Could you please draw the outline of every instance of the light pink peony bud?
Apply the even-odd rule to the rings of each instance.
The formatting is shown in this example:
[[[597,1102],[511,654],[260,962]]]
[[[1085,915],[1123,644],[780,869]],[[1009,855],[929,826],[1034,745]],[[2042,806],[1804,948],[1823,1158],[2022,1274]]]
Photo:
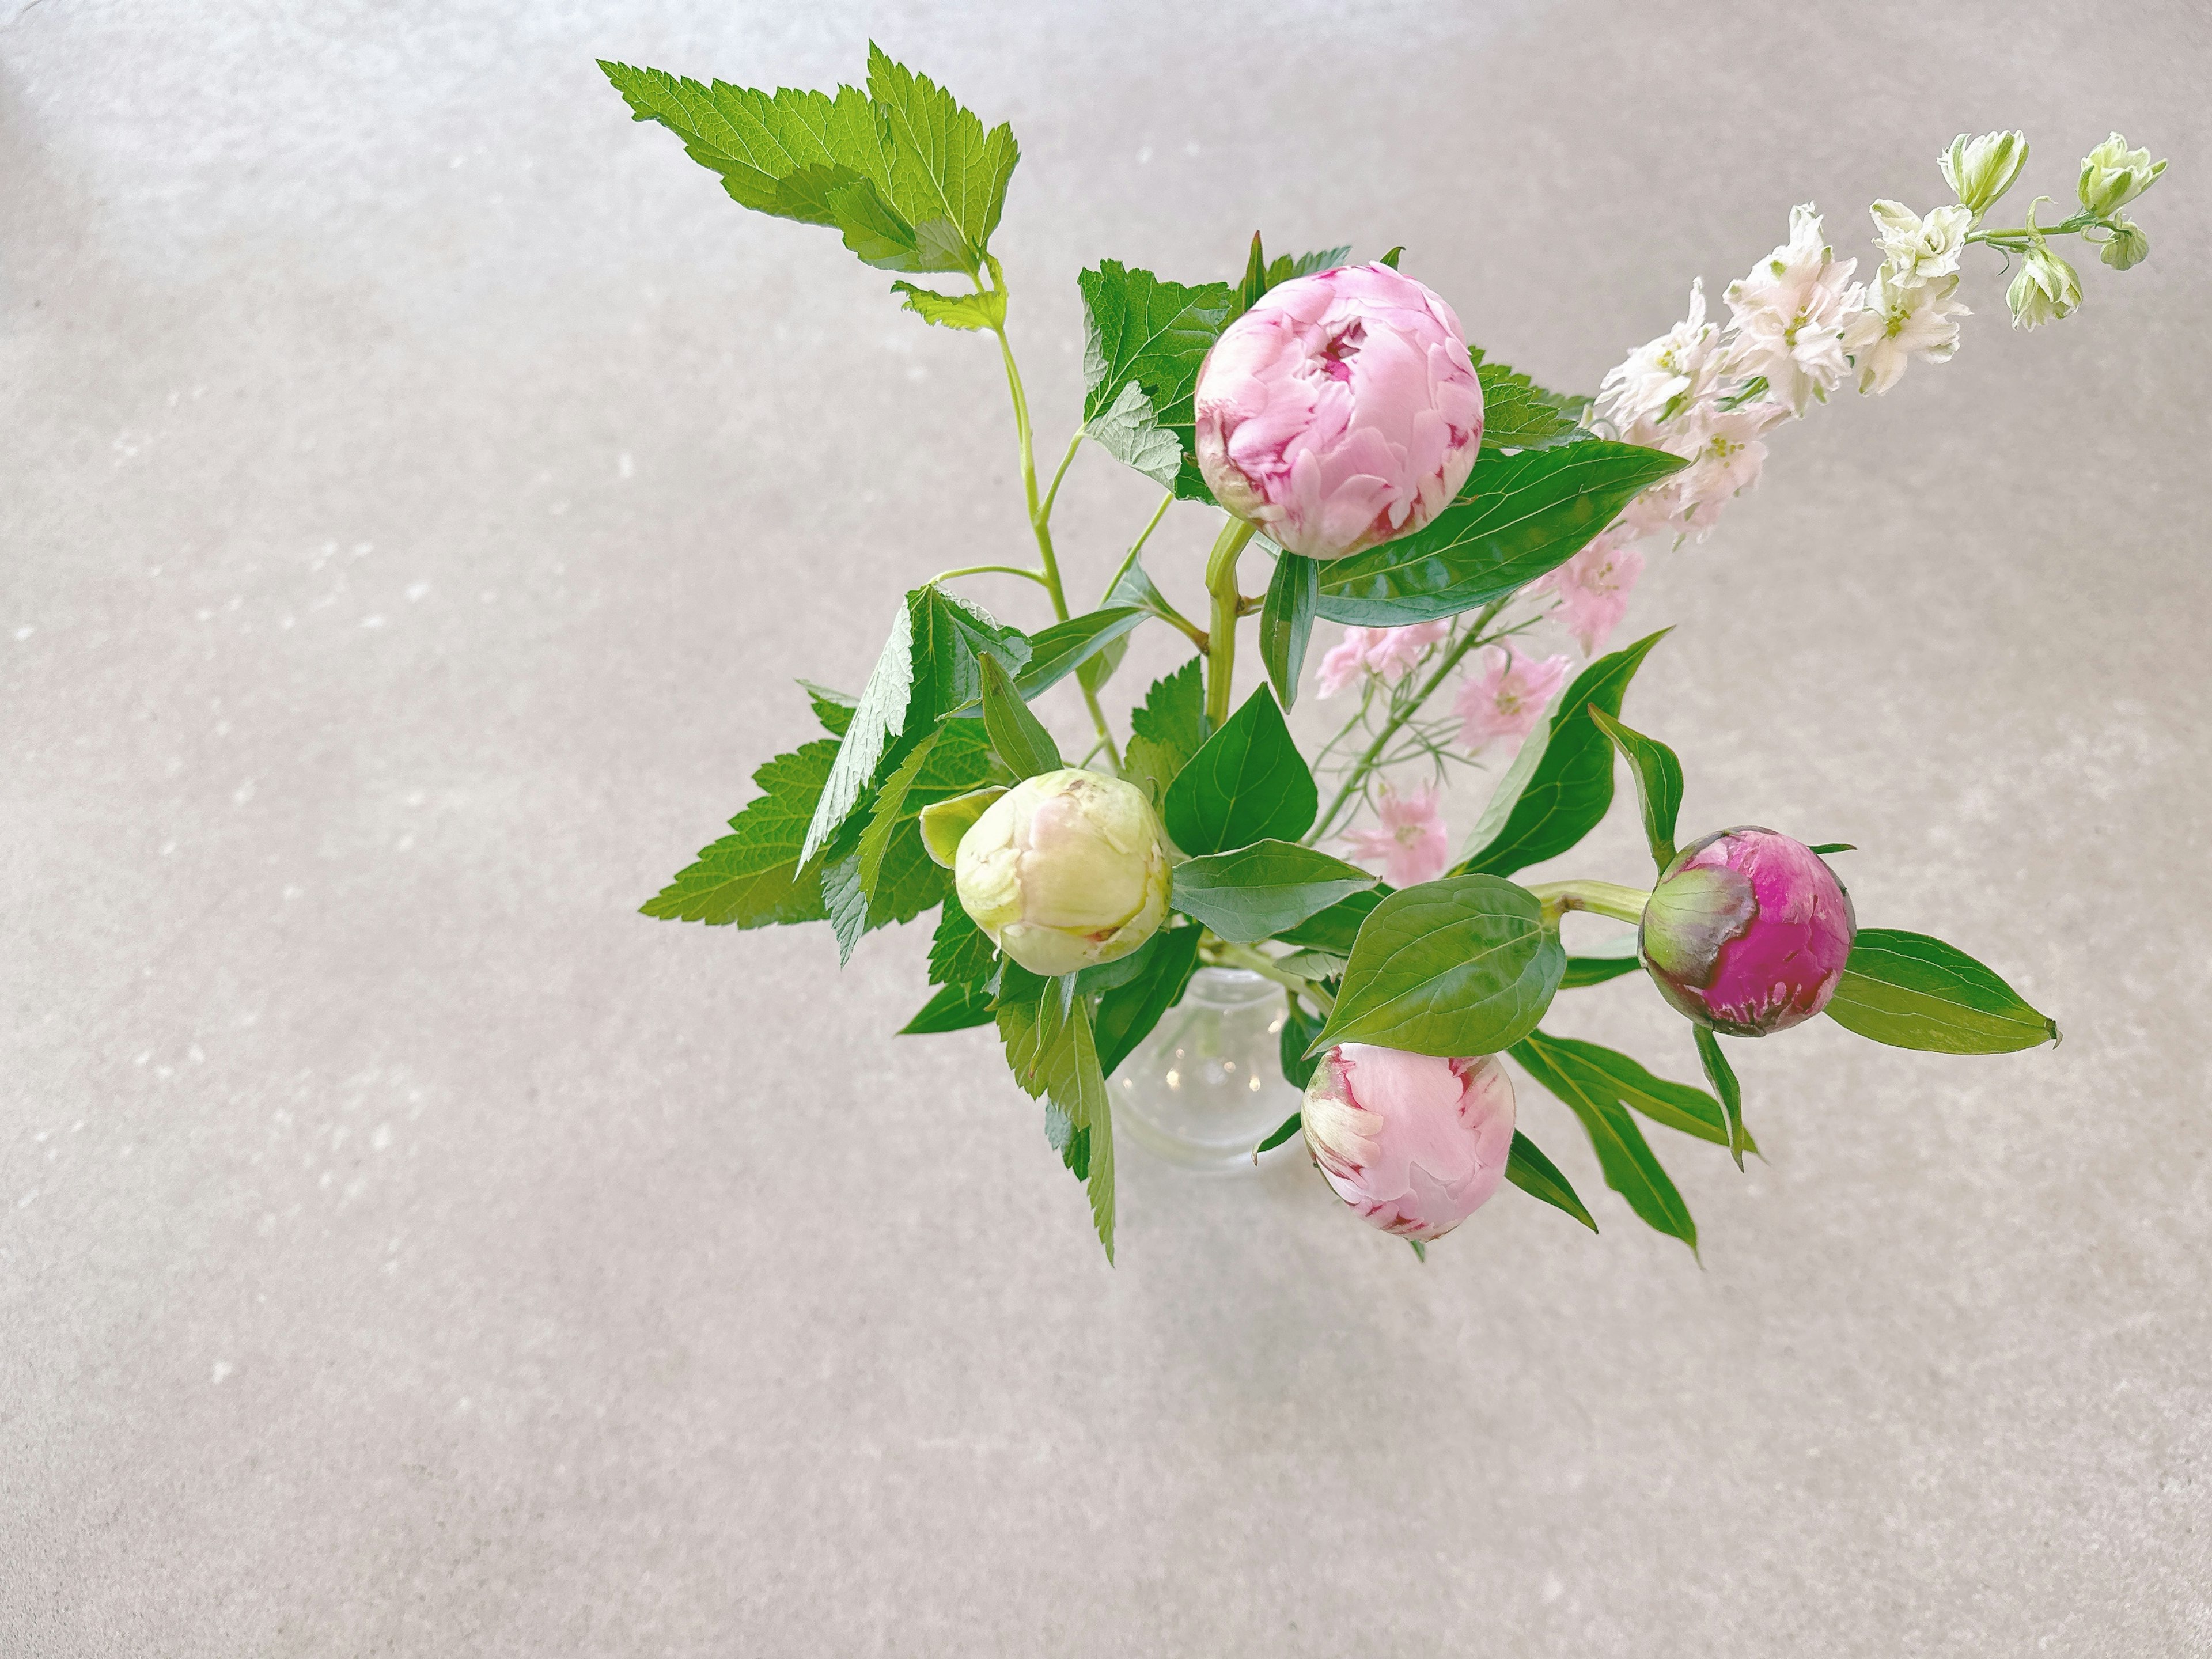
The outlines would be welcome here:
[[[1450,307],[1425,286],[1380,264],[1345,267],[1279,284],[1224,330],[1201,367],[1196,392],[1196,450],[1200,469],[1218,501],[1293,553],[1333,560],[1421,528],[1455,497],[1476,461],[1483,422],[1483,398],[1460,324]]]
[[[1790,1028],[1822,1011],[1841,978],[1856,932],[1855,913],[1848,895],[1821,858],[1802,842],[1763,828],[1744,826],[1711,835],[1684,849],[1669,866],[1646,905],[1639,932],[1639,951],[1650,976],[1667,1000],[1693,1022],[1726,1034],[1753,1037]]]
[[[1491,1196],[1504,1176],[1515,1129],[1515,1094],[1510,1080],[1494,1055],[1445,1060],[1371,1045],[1347,1043],[1331,1050],[1316,1067],[1305,1093],[1302,1127],[1308,1147],[1333,1189],[1365,1221],[1384,1231],[1425,1243],[1449,1232]]]

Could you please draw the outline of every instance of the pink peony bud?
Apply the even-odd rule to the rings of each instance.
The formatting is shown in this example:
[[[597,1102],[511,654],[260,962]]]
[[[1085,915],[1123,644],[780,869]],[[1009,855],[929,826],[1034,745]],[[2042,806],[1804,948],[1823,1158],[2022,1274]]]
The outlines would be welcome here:
[[[1333,1189],[1367,1222],[1384,1231],[1424,1243],[1448,1234],[1492,1194],[1504,1173],[1515,1131],[1515,1097],[1512,1085],[1495,1056],[1445,1059],[1349,1042],[1330,1050],[1316,1069],[1305,1093],[1302,1127],[1309,1149]]]
[[[1856,918],[1848,894],[1822,859],[1802,842],[1763,828],[1744,826],[1711,835],[1686,848],[1669,866],[1647,903],[1639,932],[1639,951],[1647,969],[1666,999],[1693,1022],[1726,1034],[1752,1037],[1795,1026],[1824,1009],[1839,981],[1855,937]]]
[[[1424,284],[1378,264],[1345,267],[1279,284],[1224,331],[1202,364],[1196,391],[1196,452],[1200,471],[1219,501],[1291,551],[1318,559],[1334,559],[1421,528],[1455,497],[1476,461],[1483,422],[1483,398],[1456,314]]]

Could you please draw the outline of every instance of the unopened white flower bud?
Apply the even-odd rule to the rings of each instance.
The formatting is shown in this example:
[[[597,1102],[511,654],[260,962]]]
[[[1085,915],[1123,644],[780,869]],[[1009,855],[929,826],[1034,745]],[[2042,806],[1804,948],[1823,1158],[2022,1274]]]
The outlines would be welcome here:
[[[2126,220],[2117,220],[2114,234],[2101,245],[2100,260],[2115,270],[2127,270],[2148,258],[2150,250],[2149,239],[2136,224]]]
[[[2069,316],[2081,305],[2081,295],[2078,276],[2072,265],[2045,246],[2039,246],[2026,251],[2021,269],[2008,287],[2007,297],[2016,326],[2033,328]]]
[[[2084,157],[2078,183],[2078,195],[2085,210],[2106,218],[2144,192],[2166,168],[2166,160],[2154,161],[2148,149],[2130,149],[2124,137],[2116,131]]]
[[[1978,137],[1959,134],[1938,162],[1942,173],[1961,204],[1978,220],[2014,184],[2027,161],[2029,149],[2023,132],[2012,131],[1987,133]]]

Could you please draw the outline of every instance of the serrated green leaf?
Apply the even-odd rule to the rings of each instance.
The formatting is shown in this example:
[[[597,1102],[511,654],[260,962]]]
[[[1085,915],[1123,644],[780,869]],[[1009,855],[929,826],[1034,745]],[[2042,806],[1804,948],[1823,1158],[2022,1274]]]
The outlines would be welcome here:
[[[1031,699],[1133,631],[1146,619],[1146,611],[1135,606],[1114,606],[1080,615],[1054,624],[1031,636],[1029,662],[1014,683],[1022,698]]]
[[[1724,1144],[1728,1146],[1740,1170],[1745,1152],[1755,1150],[1747,1130],[1744,1127],[1740,1084],[1714,1032],[1702,1027],[1693,1027],[1696,1045],[1705,1073],[1712,1084],[1724,1114]]]
[[[1451,617],[1516,590],[1571,558],[1607,527],[1633,495],[1687,463],[1664,452],[1592,439],[1510,454],[1482,454],[1455,501],[1420,531],[1328,564],[1322,574],[1318,615],[1348,624],[1392,627]]]
[[[929,981],[937,986],[981,986],[988,978],[997,963],[997,951],[992,942],[955,897],[945,902],[933,940],[928,963]]]
[[[839,945],[841,963],[848,962],[860,936],[884,927],[909,921],[944,901],[951,889],[950,875],[927,855],[915,818],[902,817],[896,821],[885,847],[872,892],[861,885],[858,850],[826,858],[822,874],[823,902]]]
[[[1105,992],[1099,1000],[1095,1023],[1095,1033],[1102,1069],[1109,1077],[1152,1030],[1164,1014],[1181,999],[1195,969],[1202,930],[1195,927],[1177,927],[1161,929],[1142,976]]]
[[[1731,1147],[1731,1119],[1721,1100],[1695,1087],[1656,1077],[1631,1057],[1595,1043],[1550,1036],[1539,1030],[1528,1038],[1559,1066],[1588,1073],[1594,1087],[1611,1091],[1614,1097],[1654,1121],[1719,1146]],[[1746,1136],[1744,1150],[1756,1151]]]
[[[1086,421],[1083,432],[1114,458],[1169,489],[1176,489],[1195,429],[1172,429],[1162,424],[1152,399],[1141,386],[1133,380],[1124,384],[1110,405]]]
[[[853,713],[804,838],[800,861],[811,861],[841,829],[872,781],[890,741],[904,728],[914,680],[910,597],[897,608],[889,636]]]
[[[1600,1231],[1566,1177],[1532,1140],[1516,1129],[1514,1134],[1504,1173],[1506,1179],[1525,1192],[1561,1210],[1595,1232]]]
[[[1217,283],[1192,287],[1163,281],[1145,270],[1132,270],[1115,260],[1104,260],[1078,276],[1086,314],[1085,431],[1127,460],[1132,453],[1150,458],[1151,465],[1139,466],[1186,500],[1212,500],[1195,465],[1194,395],[1200,366],[1229,318],[1235,295],[1228,283]],[[1178,465],[1168,477],[1153,431],[1164,431],[1175,437]],[[1135,386],[1146,407],[1141,410],[1126,395]]]
[[[1095,1226],[1110,1261],[1113,1255],[1114,1169],[1110,1105],[1088,999],[1071,994],[1065,981],[1044,979],[1009,961],[1004,967],[994,1014],[1016,1082],[1033,1097],[1048,1096],[1048,1136],[1072,1170],[1087,1182]]]
[[[1540,1047],[1526,1040],[1514,1045],[1510,1052],[1533,1079],[1570,1106],[1590,1137],[1608,1186],[1623,1196],[1637,1215],[1656,1231],[1682,1240],[1696,1253],[1697,1228],[1680,1195],[1626,1109],[1586,1073],[1554,1066]]]
[[[1156,805],[1164,800],[1170,785],[1201,746],[1205,737],[1204,694],[1200,660],[1194,656],[1176,670],[1153,683],[1144,702],[1130,713],[1131,738],[1125,751],[1124,777],[1146,789]]]
[[[896,64],[872,42],[869,50],[868,91],[871,102],[882,112],[891,144],[889,199],[892,207],[915,228],[916,240],[925,248],[939,248],[952,263],[927,268],[975,270],[981,266],[1002,211],[1006,191],[1020,153],[1009,125],[986,132],[980,119],[932,81]]]
[[[1375,877],[1319,850],[1270,838],[1226,852],[1193,858],[1174,867],[1171,907],[1212,928],[1218,937],[1233,943],[1255,943],[1296,925],[1350,894],[1375,886]]]
[[[931,757],[939,736],[939,730],[930,730],[897,766],[877,793],[869,820],[858,844],[856,872],[860,889],[871,894],[876,890],[882,865],[892,836],[904,813],[906,797],[918,774]]]
[[[2016,1051],[2059,1038],[2057,1024],[2031,1006],[1995,972],[1956,948],[1929,936],[1893,929],[1860,929],[1856,937],[1844,970],[1826,1012],[1846,1030],[1889,1046],[1950,1054],[1983,1054]]]
[[[858,700],[853,696],[802,679],[797,682],[808,696],[811,707],[820,723],[832,736],[841,738],[850,726]]]
[[[981,985],[954,983],[941,987],[920,1012],[902,1028],[897,1035],[922,1035],[942,1034],[991,1024],[994,1018],[993,995]]]
[[[752,776],[762,794],[729,822],[732,833],[701,850],[696,860],[641,908],[643,914],[658,918],[749,927],[825,919],[818,868],[802,869],[800,856],[807,826],[838,748],[832,739],[815,739],[763,765]]]
[[[1028,708],[1004,669],[994,659],[986,658],[981,662],[982,721],[999,757],[1018,781],[1062,769],[1065,763],[1054,739]]]
[[[1658,869],[1663,872],[1676,858],[1675,830],[1684,790],[1684,777],[1679,759],[1668,746],[1628,727],[1600,707],[1586,704],[1592,721],[1628,763],[1638,781],[1640,811],[1651,854]]]
[[[917,314],[931,325],[967,331],[988,331],[1003,328],[1006,318],[1006,295],[1002,290],[994,289],[967,295],[945,295],[902,281],[892,283],[892,290],[904,296],[904,308]]]
[[[1318,787],[1291,738],[1272,690],[1263,684],[1205,742],[1169,785],[1163,804],[1163,819],[1170,836],[1182,851],[1194,855],[1223,851],[1268,838],[1295,839],[1310,828],[1319,806]]]
[[[1535,386],[1527,376],[1504,365],[1483,361],[1477,354],[1476,371],[1484,398],[1484,422],[1481,442],[1482,450],[1540,449],[1571,440],[1580,429],[1579,416],[1590,400],[1552,392]]]
[[[1263,664],[1285,710],[1294,707],[1319,593],[1320,567],[1316,561],[1283,550],[1278,552],[1275,568],[1261,609],[1259,630]]]
[[[1033,1097],[1044,1094],[1048,1083],[1047,1055],[1059,1036],[1066,1005],[1060,982],[1032,973],[1009,959],[1002,964],[994,1003],[995,1018],[1010,1068],[1018,1085]]]
[[[1543,748],[1491,839],[1474,848],[1456,872],[1510,873],[1571,849],[1602,820],[1612,802],[1614,786],[1613,748],[1589,715],[1592,708],[1617,717],[1627,684],[1664,629],[1591,663],[1565,691],[1543,732]],[[1497,821],[1497,812],[1486,811],[1484,824]]]
[[[1601,983],[1641,970],[1642,962],[1635,956],[1615,957],[1569,957],[1561,989],[1580,988]]]
[[[1115,1164],[1110,1101],[1094,1038],[1088,1006],[1079,1000],[1071,1012],[1067,1024],[1071,1039],[1068,1061],[1053,1091],[1053,1097],[1089,1134],[1089,1155],[1085,1182],[1095,1229],[1110,1265],[1114,1259],[1115,1210]]]
[[[1556,932],[1545,926],[1540,902],[1525,890],[1494,876],[1462,874],[1401,890],[1382,900],[1358,931],[1327,1027],[1313,1046],[1317,1049],[1347,1042],[1366,1042],[1440,1057],[1467,1057],[1500,1052],[1535,1027],[1559,988],[1566,960]]]

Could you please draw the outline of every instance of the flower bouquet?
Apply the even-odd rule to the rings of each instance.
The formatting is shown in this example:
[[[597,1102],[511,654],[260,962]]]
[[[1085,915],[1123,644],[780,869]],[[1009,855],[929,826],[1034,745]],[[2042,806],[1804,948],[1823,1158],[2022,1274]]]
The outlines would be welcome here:
[[[1607,650],[1649,548],[1700,539],[1761,471],[1770,435],[1840,389],[1887,393],[1914,361],[1945,362],[1960,341],[1964,260],[1978,250],[2015,265],[2005,298],[2018,328],[2073,313],[2082,288],[2058,245],[2078,237],[2118,270],[2148,254],[2130,209],[2165,167],[2114,134],[2081,162],[2075,210],[2055,222],[1988,223],[2028,160],[2021,133],[1960,137],[1939,160],[1951,200],[1920,214],[1888,199],[1871,206],[1880,259],[1868,281],[1835,252],[1813,207],[1795,209],[1787,240],[1725,289],[1723,321],[1693,283],[1686,319],[1604,374],[1593,397],[1553,392],[1468,344],[1451,306],[1389,252],[1354,264],[1347,248],[1271,258],[1255,234],[1240,276],[1184,284],[1104,258],[1078,277],[1088,322],[1081,421],[1048,477],[1009,336],[1010,284],[990,246],[1019,150],[939,86],[871,47],[866,89],[762,91],[604,63],[636,118],[671,128],[741,206],[838,232],[848,250],[880,270],[963,280],[972,292],[891,283],[923,323],[991,337],[1005,366],[1036,559],[945,570],[904,594],[879,659],[857,696],[805,686],[821,732],[755,773],[760,794],[643,909],[647,915],[743,927],[826,921],[845,958],[865,933],[937,911],[915,1036],[994,1024],[1015,1082],[1042,1105],[1048,1145],[1080,1181],[1109,1260],[1115,1242],[1113,1078],[1206,972],[1257,975],[1297,1114],[1245,1144],[1255,1153],[1300,1134],[1328,1186],[1361,1218],[1424,1249],[1508,1183],[1595,1229],[1583,1199],[1517,1124],[1508,1055],[1589,1132],[1604,1177],[1642,1220],[1695,1248],[1696,1227],[1638,1119],[1723,1147],[1740,1165],[1754,1146],[1723,1039],[1763,1038],[1824,1013],[1861,1037],[1905,1048],[1988,1055],[2057,1040],[2057,1025],[1960,949],[1912,931],[1861,927],[1830,859],[1850,850],[1746,824],[1682,837],[1678,757],[1623,716],[1625,692],[1661,636]],[[1060,484],[1086,442],[1158,483],[1161,499],[1086,611],[1072,606],[1051,521]],[[1708,1088],[1660,1078],[1630,1056],[1542,1029],[1557,995],[1635,975],[1687,1019]],[[1520,884],[1515,873],[1573,849],[1613,806],[1618,761],[1632,778],[1655,873],[1649,888],[1583,878]],[[1201,621],[1181,611],[1146,573],[1146,542],[1177,501],[1219,508]],[[1101,698],[1137,629],[1179,633],[1192,655],[1148,689],[1117,734]],[[1340,728],[1309,757],[1287,726],[1317,620],[1346,627],[1319,663],[1317,694],[1352,704]],[[1035,632],[999,620],[951,585],[988,574],[1034,583],[1052,614]],[[1439,786],[1455,766],[1495,766],[1488,808],[1457,845],[1442,822]],[[1570,956],[1560,922],[1579,910],[1635,926],[1633,954]],[[1072,758],[1030,706],[1048,695],[1079,699],[1092,737]],[[1266,681],[1239,703],[1231,692],[1241,641],[1258,649]],[[1589,660],[1529,648],[1548,629]]]

